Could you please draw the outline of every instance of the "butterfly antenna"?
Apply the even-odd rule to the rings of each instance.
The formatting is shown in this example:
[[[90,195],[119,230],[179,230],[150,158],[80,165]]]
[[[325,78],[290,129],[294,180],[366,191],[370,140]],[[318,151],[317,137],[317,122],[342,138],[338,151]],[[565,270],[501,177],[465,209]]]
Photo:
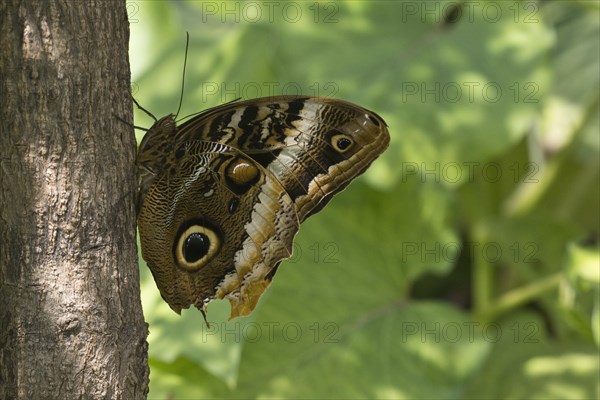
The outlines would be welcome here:
[[[185,72],[186,72],[187,59],[189,43],[189,32],[186,32],[186,42],[185,53],[183,70],[182,79],[182,86],[179,105],[175,118],[176,120],[180,111],[182,104],[184,93]]]
[[[132,99],[136,106],[141,110],[148,115],[156,122],[157,120],[157,118],[150,112],[141,106],[132,95]]]

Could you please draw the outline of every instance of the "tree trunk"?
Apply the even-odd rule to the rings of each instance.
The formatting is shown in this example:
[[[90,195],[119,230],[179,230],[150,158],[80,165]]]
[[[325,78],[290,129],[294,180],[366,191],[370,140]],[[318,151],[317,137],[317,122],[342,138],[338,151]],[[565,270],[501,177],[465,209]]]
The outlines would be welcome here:
[[[124,1],[74,2],[57,0],[35,1],[1,0],[0,5],[0,387],[0,399],[146,398],[148,378],[146,327],[141,308],[135,234],[135,139],[132,128],[116,118],[132,121],[128,53],[129,29]]]

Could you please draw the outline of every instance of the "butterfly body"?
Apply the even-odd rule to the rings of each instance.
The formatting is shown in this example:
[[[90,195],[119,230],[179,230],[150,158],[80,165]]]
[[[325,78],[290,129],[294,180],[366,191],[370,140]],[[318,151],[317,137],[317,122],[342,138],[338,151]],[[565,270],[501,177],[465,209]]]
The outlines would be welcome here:
[[[203,310],[207,302],[214,298],[228,298],[232,305],[232,317],[249,314],[268,285],[281,261],[291,256],[293,239],[302,221],[319,210],[354,178],[363,172],[387,148],[389,136],[385,122],[375,114],[351,103],[332,99],[294,96],[282,96],[230,103],[205,111],[177,127],[171,114],[156,122],[143,139],[138,154],[138,178],[140,190],[139,222],[143,256],[154,276],[162,296],[176,312],[193,305]]]

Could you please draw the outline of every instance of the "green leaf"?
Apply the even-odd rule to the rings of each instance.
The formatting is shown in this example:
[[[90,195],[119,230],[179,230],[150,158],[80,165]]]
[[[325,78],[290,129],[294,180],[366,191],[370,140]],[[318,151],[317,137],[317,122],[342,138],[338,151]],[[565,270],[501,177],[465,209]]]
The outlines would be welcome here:
[[[296,398],[379,398],[402,399],[425,398],[460,398],[462,382],[476,370],[490,345],[485,341],[477,323],[469,320],[467,315],[451,307],[433,303],[400,303],[385,305],[367,315],[358,313],[345,319],[323,319],[323,313],[298,319],[278,319],[271,339],[245,345],[237,390],[243,397]],[[266,312],[262,312],[256,323],[264,329],[271,320]]]
[[[291,318],[322,317],[328,320],[335,320],[368,314],[381,307],[400,302],[407,297],[411,282],[426,272],[444,273],[449,271],[458,246],[448,246],[446,258],[438,254],[440,243],[456,243],[457,239],[452,231],[450,209],[447,214],[439,211],[448,201],[448,193],[440,186],[420,184],[416,179],[406,180],[403,187],[392,191],[381,192],[356,183],[334,199],[329,207],[307,221],[301,228],[294,249],[293,257],[281,265],[264,300],[272,320]],[[395,221],[389,224],[381,224],[385,220]]]
[[[193,399],[206,398],[231,398],[232,392],[222,381],[216,378],[196,363],[188,359],[181,357],[169,363],[161,361],[151,357],[149,360],[150,372],[150,383],[148,399],[195,398]],[[203,384],[197,385],[190,385],[189,382],[200,382]]]
[[[178,359],[183,358],[195,364],[212,375],[214,379],[220,379],[222,383],[231,386],[236,383],[238,365],[243,342],[239,332],[241,322],[250,319],[240,319],[233,321],[227,321],[229,313],[228,305],[223,301],[213,301],[208,308],[208,319],[210,323],[210,328],[206,325],[199,311],[194,308],[182,311],[181,317],[172,311],[162,299],[147,267],[143,264],[142,275],[142,283],[143,303],[146,319],[149,325],[149,355],[154,361],[169,364],[175,363]]]
[[[600,285],[600,248],[592,249],[578,245],[574,243],[570,243],[567,250],[567,259],[565,265],[567,274],[574,278],[582,279],[583,281],[591,284]]]
[[[558,343],[547,336],[543,320],[530,313],[522,313],[507,319],[499,326],[502,333],[479,370],[471,379],[471,385],[466,393],[466,398],[481,399],[515,398],[564,399],[584,399],[599,398],[598,376],[600,372],[597,350],[590,346],[585,346],[575,343]]]

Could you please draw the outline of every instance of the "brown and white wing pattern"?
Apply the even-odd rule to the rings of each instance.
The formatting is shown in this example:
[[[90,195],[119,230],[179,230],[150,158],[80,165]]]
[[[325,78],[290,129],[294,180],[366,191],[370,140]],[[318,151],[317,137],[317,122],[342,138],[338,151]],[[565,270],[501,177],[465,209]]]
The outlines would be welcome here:
[[[302,221],[322,208],[331,198],[365,170],[388,147],[389,135],[385,122],[376,114],[356,105],[335,99],[291,96],[279,96],[231,103],[205,111],[177,127],[172,116],[163,117],[148,132],[142,141],[138,155],[138,171],[140,190],[140,206],[139,223],[143,257],[152,271],[162,296],[176,312],[193,305],[203,310],[211,298],[228,298],[232,305],[232,317],[250,313],[272,278],[280,262],[291,255],[292,241]]]

